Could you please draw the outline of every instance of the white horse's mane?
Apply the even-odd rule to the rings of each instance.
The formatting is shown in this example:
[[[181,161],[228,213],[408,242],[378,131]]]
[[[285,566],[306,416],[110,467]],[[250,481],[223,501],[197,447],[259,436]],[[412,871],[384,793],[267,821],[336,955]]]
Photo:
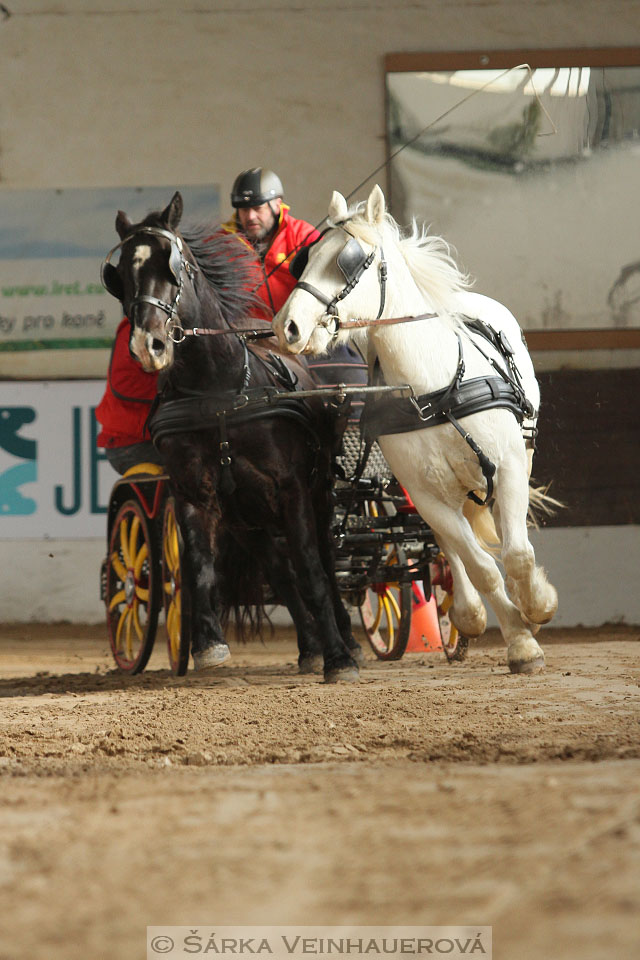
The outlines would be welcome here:
[[[460,311],[456,300],[457,294],[470,287],[474,280],[461,271],[454,258],[452,248],[443,237],[429,234],[427,226],[419,226],[414,217],[409,232],[403,233],[399,225],[389,213],[385,213],[381,224],[373,224],[368,221],[364,213],[365,204],[360,203],[350,209],[347,218],[341,218],[335,222],[329,220],[331,227],[348,224],[351,234],[367,243],[388,249],[392,243],[398,247],[418,288],[436,312],[453,318]]]

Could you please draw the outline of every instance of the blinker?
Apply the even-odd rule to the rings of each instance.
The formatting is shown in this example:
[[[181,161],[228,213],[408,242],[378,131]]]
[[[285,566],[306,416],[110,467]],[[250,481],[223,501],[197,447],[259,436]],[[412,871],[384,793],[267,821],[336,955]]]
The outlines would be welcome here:
[[[105,261],[101,267],[101,280],[103,285],[109,294],[113,296],[117,299],[121,299],[122,295],[122,288],[119,276],[115,267],[111,264]]]
[[[337,258],[337,264],[344,276],[347,282],[352,282],[364,267],[367,259],[367,256],[359,242],[355,237],[351,237],[347,242]]]
[[[291,260],[289,264],[289,270],[293,277],[298,281],[301,277],[308,263],[309,253],[310,246],[305,246],[300,248]]]
[[[180,237],[176,236],[171,240],[171,245],[169,257],[169,267],[174,277],[179,284],[180,282],[180,276],[183,262],[182,247],[182,242]]]

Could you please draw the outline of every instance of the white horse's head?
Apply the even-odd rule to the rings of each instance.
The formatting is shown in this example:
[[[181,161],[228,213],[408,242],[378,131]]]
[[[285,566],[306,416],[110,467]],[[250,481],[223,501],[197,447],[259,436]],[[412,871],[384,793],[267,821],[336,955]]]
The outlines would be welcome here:
[[[349,210],[345,198],[338,192],[333,193],[328,212],[329,229],[320,241],[301,252],[307,262],[290,297],[274,319],[273,326],[282,347],[292,353],[323,354],[332,342],[346,340],[350,335],[346,332],[336,335],[336,320],[344,317],[375,318],[380,305],[380,233],[386,214],[385,198],[380,187],[375,186],[363,210]]]
[[[292,353],[323,354],[334,342],[343,342],[352,335],[349,330],[338,331],[339,323],[353,317],[363,321],[435,310],[444,314],[457,312],[455,297],[468,283],[451,258],[449,247],[442,238],[431,236],[413,224],[413,231],[406,236],[401,235],[398,225],[387,212],[385,198],[380,187],[376,185],[365,203],[349,210],[344,196],[337,192],[333,193],[328,213],[329,228],[320,241],[302,250],[291,266],[299,282],[274,320],[273,326],[282,347]]]

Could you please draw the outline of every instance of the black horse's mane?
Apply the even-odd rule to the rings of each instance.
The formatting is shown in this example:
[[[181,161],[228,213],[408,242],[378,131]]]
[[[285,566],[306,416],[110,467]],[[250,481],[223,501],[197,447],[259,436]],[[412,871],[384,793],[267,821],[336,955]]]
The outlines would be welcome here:
[[[236,236],[222,232],[219,224],[204,223],[196,224],[186,223],[180,227],[180,232],[203,276],[214,291],[221,316],[228,322],[238,327],[269,326],[268,321],[260,321],[251,315],[258,309],[264,308],[264,303],[257,294],[256,286],[259,281],[259,274],[256,270],[256,259],[251,249]],[[151,224],[166,227],[157,215],[152,214],[144,221]]]

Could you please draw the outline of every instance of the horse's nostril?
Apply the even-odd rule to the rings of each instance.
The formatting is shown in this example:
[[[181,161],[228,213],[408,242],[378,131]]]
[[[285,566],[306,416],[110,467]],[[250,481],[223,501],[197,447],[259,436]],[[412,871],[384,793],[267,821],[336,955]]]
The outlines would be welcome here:
[[[165,349],[165,343],[161,340],[157,338],[153,338],[151,346],[152,351],[157,355],[161,355]]]
[[[294,321],[291,320],[287,323],[285,332],[286,338],[288,343],[292,343],[296,342],[299,338],[299,331],[297,326]]]

